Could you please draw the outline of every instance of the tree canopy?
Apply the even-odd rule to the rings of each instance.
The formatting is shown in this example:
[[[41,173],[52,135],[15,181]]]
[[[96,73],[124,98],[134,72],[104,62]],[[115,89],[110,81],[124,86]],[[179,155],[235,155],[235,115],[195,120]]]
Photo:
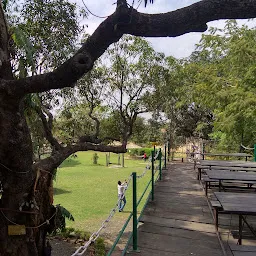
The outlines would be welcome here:
[[[240,144],[252,147],[255,140],[254,128],[255,124],[254,120],[255,112],[255,87],[254,83],[255,77],[255,67],[254,60],[256,56],[255,39],[255,28],[249,28],[246,26],[238,27],[236,20],[229,20],[223,29],[210,28],[209,34],[203,35],[196,49],[189,58],[178,60],[168,57],[167,60],[168,72],[164,82],[160,85],[156,94],[156,102],[159,98],[165,99],[160,105],[160,109],[165,112],[176,135],[181,135],[186,137],[195,136],[207,139],[210,138],[219,141],[220,150],[238,151]]]

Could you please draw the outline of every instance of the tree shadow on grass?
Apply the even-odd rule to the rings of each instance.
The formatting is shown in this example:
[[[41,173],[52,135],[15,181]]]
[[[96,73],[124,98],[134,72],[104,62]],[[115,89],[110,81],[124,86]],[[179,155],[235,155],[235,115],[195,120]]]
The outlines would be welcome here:
[[[62,194],[71,193],[71,191],[66,190],[58,188],[54,188],[53,191],[54,189],[54,195],[58,195]]]
[[[80,161],[79,161],[75,159],[74,159],[69,158],[63,162],[60,166],[60,168],[63,167],[73,167],[78,165],[81,164]]]

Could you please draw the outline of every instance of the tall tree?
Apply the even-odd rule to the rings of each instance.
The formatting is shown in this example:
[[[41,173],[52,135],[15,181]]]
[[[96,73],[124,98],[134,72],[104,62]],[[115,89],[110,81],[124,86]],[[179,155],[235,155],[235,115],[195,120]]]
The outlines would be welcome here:
[[[255,65],[254,60],[256,57],[256,49],[255,45],[256,31],[255,27],[250,29],[246,26],[239,27],[235,20],[226,21],[226,26],[222,29],[210,28],[210,35],[203,35],[199,45],[197,53],[193,55],[192,64],[188,64],[196,67],[200,70],[194,78],[194,82],[192,85],[194,90],[193,97],[195,101],[211,109],[214,115],[214,132],[212,136],[220,141],[220,146],[224,149],[238,151],[241,143],[252,146],[255,140],[255,135],[254,131],[255,123],[255,94],[256,92],[254,83],[255,79]]]
[[[95,68],[86,74],[83,78],[78,81],[77,89],[74,93],[80,101],[88,105],[89,109],[88,114],[95,124],[87,135],[102,140],[116,140],[120,141],[125,145],[132,134],[134,124],[139,114],[148,111],[144,99],[150,95],[153,91],[155,86],[158,74],[158,67],[162,64],[163,58],[163,54],[155,52],[146,40],[139,37],[127,36],[123,36],[119,41],[111,46],[95,64]],[[105,109],[105,119],[99,116],[99,109]],[[108,125],[108,129],[102,127],[101,121],[104,121],[104,125]],[[110,128],[110,133],[107,132]],[[111,128],[111,122],[113,125]]]
[[[256,2],[249,0],[203,0],[184,8],[164,14],[143,14],[128,6],[126,0],[118,0],[116,11],[105,20],[101,24],[76,53],[57,68],[50,72],[29,77],[16,79],[11,67],[10,56],[10,36],[6,18],[1,4],[0,15],[1,36],[0,41],[0,122],[0,179],[3,187],[3,191],[0,205],[1,209],[0,230],[0,254],[5,256],[24,255],[43,255],[46,232],[51,229],[55,212],[51,205],[51,199],[48,193],[52,178],[53,170],[72,153],[81,150],[97,150],[119,152],[125,152],[125,147],[117,148],[85,141],[65,146],[60,144],[53,136],[51,131],[52,121],[50,117],[42,116],[46,137],[54,149],[50,157],[37,162],[33,164],[33,153],[30,132],[27,125],[24,113],[24,99],[28,94],[45,92],[49,90],[75,86],[76,81],[84,74],[93,68],[93,64],[106,50],[111,44],[116,42],[125,34],[150,37],[169,36],[175,37],[190,32],[204,32],[207,28],[206,22],[219,19],[246,18],[254,18],[256,14]],[[15,236],[8,235],[8,227],[14,223],[27,226],[25,235]],[[24,205],[28,205],[28,209],[23,209]]]

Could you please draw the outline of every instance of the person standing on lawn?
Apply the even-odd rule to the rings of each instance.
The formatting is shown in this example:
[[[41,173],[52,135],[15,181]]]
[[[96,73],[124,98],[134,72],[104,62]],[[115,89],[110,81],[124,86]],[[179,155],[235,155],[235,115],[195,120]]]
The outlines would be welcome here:
[[[146,161],[147,157],[147,154],[145,152],[143,156],[144,161]]]
[[[118,191],[118,200],[119,198],[118,204],[119,212],[122,212],[126,204],[126,199],[124,194],[125,190],[126,186],[127,188],[127,183],[125,179],[125,182],[122,183],[121,181],[118,181],[118,187],[117,185]]]

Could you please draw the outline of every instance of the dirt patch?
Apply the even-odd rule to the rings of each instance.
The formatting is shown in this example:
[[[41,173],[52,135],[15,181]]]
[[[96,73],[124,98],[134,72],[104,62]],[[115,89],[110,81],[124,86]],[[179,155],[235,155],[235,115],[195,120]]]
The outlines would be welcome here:
[[[80,245],[72,243],[65,241],[64,240],[60,238],[61,239],[55,238],[50,238],[50,243],[52,247],[52,252],[51,256],[69,256],[73,254]]]
[[[84,245],[85,241],[73,238],[67,239],[60,237],[50,237],[49,240],[52,247],[52,255],[50,256],[71,256],[80,246]],[[100,235],[104,240],[105,247],[107,251],[109,250],[114,242],[125,222],[130,213],[129,211],[126,212],[122,212],[124,213],[119,215],[121,216],[116,216],[115,220],[112,220],[109,224],[106,229],[102,230],[101,234]],[[132,227],[132,222],[130,222],[124,233],[117,246],[118,249],[123,249],[125,246],[131,231]],[[91,256],[95,255],[94,250],[93,248],[89,248],[85,255],[89,255]]]
[[[80,246],[84,245],[84,241],[77,242],[73,239],[74,240],[70,239],[54,238],[50,238],[50,243],[52,247],[52,252],[51,256],[71,256]],[[96,256],[93,247],[89,247],[85,254],[85,256]]]

